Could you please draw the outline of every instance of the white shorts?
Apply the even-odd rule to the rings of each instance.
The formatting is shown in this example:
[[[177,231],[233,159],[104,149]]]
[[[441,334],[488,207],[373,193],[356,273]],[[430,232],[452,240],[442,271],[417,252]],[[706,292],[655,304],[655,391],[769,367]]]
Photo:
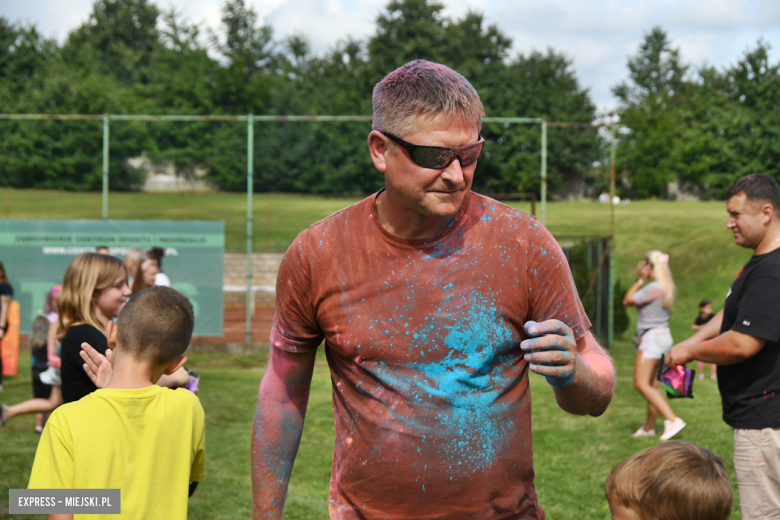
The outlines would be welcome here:
[[[665,354],[669,352],[673,345],[673,339],[670,330],[668,326],[661,326],[650,329],[642,335],[639,348],[643,353],[643,359],[659,359],[663,358]]]

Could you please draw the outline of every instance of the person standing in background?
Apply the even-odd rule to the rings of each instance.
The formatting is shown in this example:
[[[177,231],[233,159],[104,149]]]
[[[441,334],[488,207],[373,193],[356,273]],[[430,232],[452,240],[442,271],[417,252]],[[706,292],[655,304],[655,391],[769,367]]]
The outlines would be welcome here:
[[[127,249],[124,259],[124,262],[127,269],[128,277],[128,286],[132,287],[134,282],[134,278],[140,269],[142,264],[146,257],[143,250],[138,247],[131,247]]]
[[[712,312],[713,308],[712,303],[709,299],[703,299],[699,305],[699,313],[691,327],[692,330],[697,331],[699,330],[714,317]],[[699,379],[704,381],[704,371],[705,363],[701,361],[698,362],[699,374]],[[710,364],[710,372],[712,380],[716,380],[717,366],[716,364]]]
[[[157,264],[157,271],[154,278],[153,286],[165,286],[170,287],[171,283],[169,277],[162,271],[162,262],[165,252],[161,247],[152,247],[147,252],[147,258]]]
[[[10,305],[14,292],[13,288],[7,276],[3,263],[0,260],[0,341],[8,329],[8,321]],[[2,354],[0,346],[0,391],[2,391],[3,375]]]
[[[736,180],[726,192],[727,226],[738,246],[754,250],[754,254],[743,268],[727,293],[724,308],[692,337],[673,347],[666,357],[666,364],[672,368],[696,360],[718,364],[718,385],[722,400],[723,420],[733,428],[734,463],[743,520],[780,519],[780,389],[780,322],[777,296],[780,292],[780,187],[775,180],[765,174],[751,174]]]
[[[623,300],[624,305],[637,307],[639,312],[637,323],[637,335],[635,339],[639,350],[635,363],[634,383],[636,390],[642,394],[648,402],[646,422],[634,433],[634,437],[654,436],[656,419],[659,413],[664,417],[664,433],[660,436],[660,440],[668,440],[685,427],[686,423],[676,416],[660,392],[660,383],[657,376],[660,363],[664,356],[672,347],[673,341],[669,327],[669,322],[675,298],[675,287],[669,266],[669,256],[659,251],[650,251],[637,266],[638,279],[628,291]],[[644,286],[647,280],[651,282]]]

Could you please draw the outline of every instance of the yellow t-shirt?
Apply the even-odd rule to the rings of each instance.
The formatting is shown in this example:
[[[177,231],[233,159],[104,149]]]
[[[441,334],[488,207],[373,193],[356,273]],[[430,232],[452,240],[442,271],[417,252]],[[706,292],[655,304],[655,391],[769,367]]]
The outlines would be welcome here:
[[[40,489],[121,489],[121,515],[105,515],[105,519],[187,519],[188,482],[202,480],[204,475],[205,439],[204,412],[198,398],[190,391],[183,389],[172,390],[155,385],[140,389],[100,389],[78,401],[66,404],[54,411],[46,425],[38,446],[28,487]],[[103,515],[89,515],[89,518],[104,518]]]

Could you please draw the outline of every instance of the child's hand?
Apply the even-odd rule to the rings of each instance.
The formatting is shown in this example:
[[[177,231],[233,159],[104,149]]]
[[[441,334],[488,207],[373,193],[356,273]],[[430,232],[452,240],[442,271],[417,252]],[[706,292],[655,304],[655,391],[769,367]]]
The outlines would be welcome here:
[[[87,343],[85,342],[81,344],[82,350],[79,354],[85,362],[83,366],[84,370],[92,381],[99,389],[104,387],[110,379],[112,372],[112,356],[113,352],[110,348],[106,352],[106,356],[102,355]]]
[[[61,358],[54,353],[48,351],[47,355],[49,366],[53,367],[54,368],[61,368],[61,364],[62,364]]]

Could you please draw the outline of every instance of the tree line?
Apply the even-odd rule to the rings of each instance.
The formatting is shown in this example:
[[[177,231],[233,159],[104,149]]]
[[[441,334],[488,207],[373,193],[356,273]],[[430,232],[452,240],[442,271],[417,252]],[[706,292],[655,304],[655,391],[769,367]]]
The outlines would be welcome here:
[[[474,10],[456,19],[443,15],[443,5],[433,0],[390,0],[377,15],[374,33],[362,40],[347,37],[322,54],[314,53],[305,35],[276,38],[272,27],[242,0],[226,0],[219,29],[204,32],[179,12],[162,10],[150,0],[96,0],[88,21],[71,32],[62,44],[42,35],[35,26],[12,23],[0,16],[0,113],[19,113],[240,115],[370,115],[372,86],[395,68],[418,57],[444,63],[464,74],[479,92],[488,115],[538,117],[552,121],[593,122],[598,115],[587,89],[580,86],[570,59],[555,49],[511,54],[512,39]],[[692,74],[661,28],[650,30],[637,54],[629,58],[629,81],[615,87],[621,124],[617,163],[623,193],[630,196],[664,196],[668,183],[676,179],[706,196],[718,196],[733,177],[755,170],[777,175],[778,115],[770,109],[777,98],[778,66],[768,63],[768,46],[761,42],[732,67],[721,71],[705,67]],[[370,193],[383,185],[383,176],[373,168],[366,150],[367,123],[255,123],[255,187],[257,191],[327,193]],[[193,174],[196,165],[208,166],[207,179],[220,189],[242,191],[246,185],[246,126],[237,123],[113,122],[111,126],[111,189],[137,189],[142,176],[126,160],[144,154],[154,161],[172,161],[184,174]],[[102,127],[100,122],[34,121],[1,121],[0,126],[0,186],[95,190],[101,186]],[[485,125],[482,133],[488,143],[475,176],[475,189],[485,192],[538,192],[540,180],[540,133],[538,125]],[[580,188],[584,183],[594,191],[604,190],[608,142],[594,129],[548,129],[548,179],[552,193]]]

